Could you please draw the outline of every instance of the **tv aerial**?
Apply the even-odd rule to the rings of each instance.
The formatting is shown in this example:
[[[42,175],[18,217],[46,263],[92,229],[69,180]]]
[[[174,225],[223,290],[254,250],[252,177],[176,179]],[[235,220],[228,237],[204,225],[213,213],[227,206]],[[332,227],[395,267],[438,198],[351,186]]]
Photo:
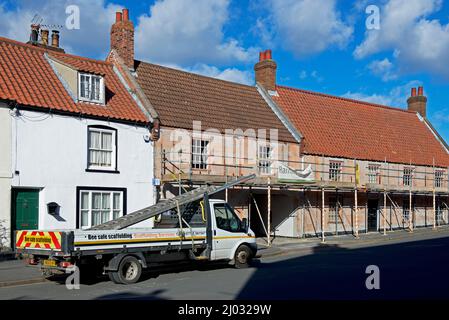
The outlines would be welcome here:
[[[43,28],[54,30],[59,30],[63,29],[63,25],[57,24],[42,24],[42,23],[44,20],[44,18],[40,16],[40,15],[36,13],[33,18],[32,17],[31,23],[35,25],[38,25]]]

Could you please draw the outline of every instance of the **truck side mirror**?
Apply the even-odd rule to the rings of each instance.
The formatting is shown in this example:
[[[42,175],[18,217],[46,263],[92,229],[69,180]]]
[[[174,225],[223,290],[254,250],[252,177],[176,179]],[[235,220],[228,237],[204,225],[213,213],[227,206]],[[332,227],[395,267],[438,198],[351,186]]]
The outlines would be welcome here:
[[[248,230],[249,226],[248,227],[248,222],[247,218],[243,218],[241,222],[242,226],[242,227],[245,231],[245,234]]]

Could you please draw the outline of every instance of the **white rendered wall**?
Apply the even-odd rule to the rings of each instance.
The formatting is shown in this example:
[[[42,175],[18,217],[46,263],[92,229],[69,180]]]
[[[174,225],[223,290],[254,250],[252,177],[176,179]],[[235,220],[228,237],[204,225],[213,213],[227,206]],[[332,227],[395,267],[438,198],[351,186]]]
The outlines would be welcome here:
[[[16,147],[18,153],[14,153],[12,167],[21,173],[13,177],[13,187],[34,188],[40,189],[39,200],[39,229],[72,229],[76,227],[76,187],[81,187],[127,188],[127,213],[152,205],[154,201],[154,195],[152,183],[153,173],[153,143],[144,141],[144,135],[148,133],[148,129],[124,124],[65,116],[26,111],[21,111],[21,115],[15,118],[11,117],[14,146],[13,151]],[[87,164],[87,137],[89,125],[102,125],[117,129],[118,140],[118,161],[117,169],[119,173],[86,172]],[[56,202],[61,206],[59,218],[48,214],[46,204],[50,202]],[[17,136],[17,145],[14,143]]]
[[[4,104],[0,103],[0,246],[9,246],[10,240],[10,233],[11,221],[10,217],[11,183],[12,174],[11,165],[11,130],[10,109]]]

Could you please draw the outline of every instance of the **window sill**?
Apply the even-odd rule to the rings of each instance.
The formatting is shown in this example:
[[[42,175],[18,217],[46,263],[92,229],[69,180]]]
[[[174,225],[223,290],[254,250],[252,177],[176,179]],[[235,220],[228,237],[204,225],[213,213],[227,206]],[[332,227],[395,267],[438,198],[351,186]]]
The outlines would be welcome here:
[[[120,174],[120,171],[116,170],[99,169],[86,169],[85,172],[98,173],[105,173],[116,174]]]

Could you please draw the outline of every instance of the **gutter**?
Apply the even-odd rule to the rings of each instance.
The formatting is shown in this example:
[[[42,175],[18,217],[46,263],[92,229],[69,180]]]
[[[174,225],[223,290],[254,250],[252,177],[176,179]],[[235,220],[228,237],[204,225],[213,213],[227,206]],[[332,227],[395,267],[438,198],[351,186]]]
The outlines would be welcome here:
[[[281,109],[273,100],[268,92],[258,83],[256,83],[256,87],[259,93],[272,110],[276,115],[282,123],[292,135],[298,143],[301,143],[303,136],[296,128],[286,115]]]

